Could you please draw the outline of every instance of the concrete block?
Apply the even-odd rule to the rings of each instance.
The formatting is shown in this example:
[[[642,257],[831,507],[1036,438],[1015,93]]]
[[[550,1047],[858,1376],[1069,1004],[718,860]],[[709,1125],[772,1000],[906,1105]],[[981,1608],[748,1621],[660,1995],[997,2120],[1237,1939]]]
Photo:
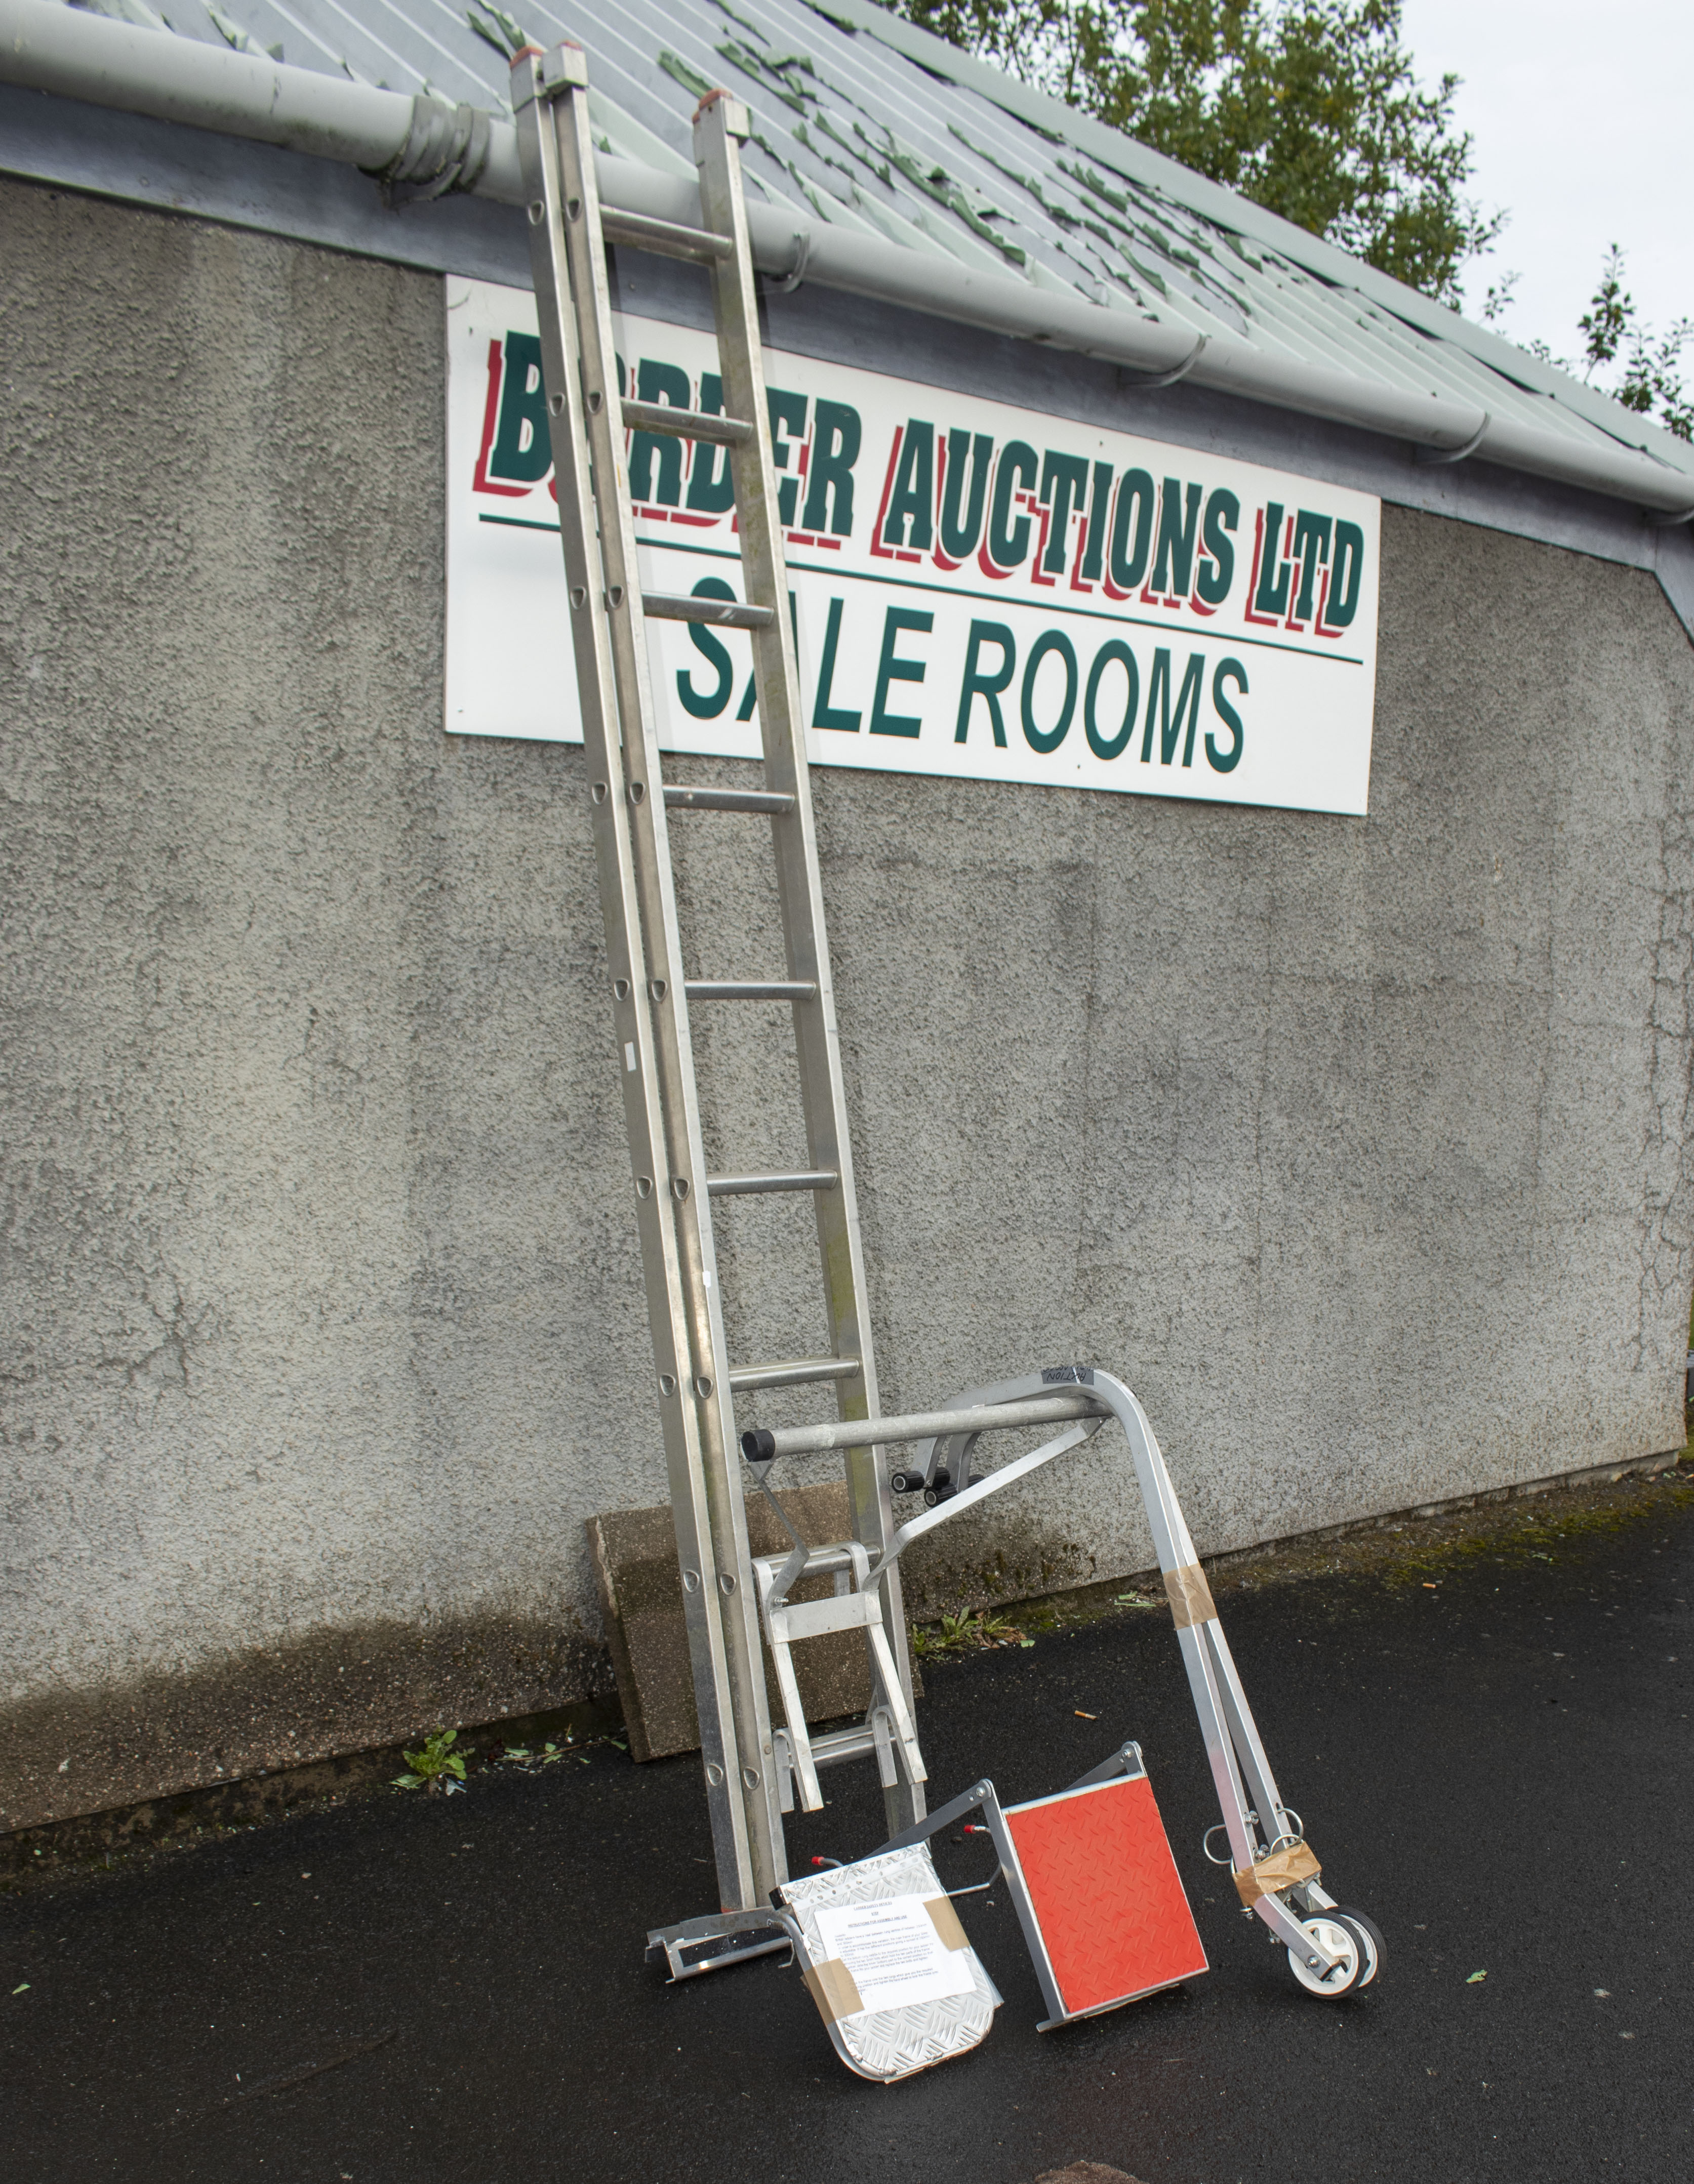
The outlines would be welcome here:
[[[588,1534],[632,1756],[641,1761],[699,1749],[699,1743],[671,1512],[665,1507],[608,1513],[588,1520]],[[808,1720],[817,1723],[866,1711],[872,1696],[865,1645],[858,1634],[844,1633],[811,1641],[793,1653]],[[801,1537],[817,1546],[851,1535],[846,1485],[838,1482],[798,1489],[777,1496]],[[764,1496],[754,1495],[746,1502],[749,1545],[755,1556],[779,1552],[790,1544]],[[796,1602],[826,1596],[833,1588],[829,1579],[803,1580],[791,1595]],[[777,1689],[767,1646],[765,1654],[767,1690]]]

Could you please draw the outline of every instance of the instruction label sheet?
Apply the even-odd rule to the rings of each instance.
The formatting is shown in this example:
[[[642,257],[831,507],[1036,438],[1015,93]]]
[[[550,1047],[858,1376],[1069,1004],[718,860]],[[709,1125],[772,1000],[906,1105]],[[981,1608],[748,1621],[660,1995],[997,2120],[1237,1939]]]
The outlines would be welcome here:
[[[814,1914],[828,1955],[840,1959],[852,1977],[866,2014],[971,1993],[974,1989],[966,1952],[946,1947],[922,1896],[911,1893],[865,1905],[818,1909]]]

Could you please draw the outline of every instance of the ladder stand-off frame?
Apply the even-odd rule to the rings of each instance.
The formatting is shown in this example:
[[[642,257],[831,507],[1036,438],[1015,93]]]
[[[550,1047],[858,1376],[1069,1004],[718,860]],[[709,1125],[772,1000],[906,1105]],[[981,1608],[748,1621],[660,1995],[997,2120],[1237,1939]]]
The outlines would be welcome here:
[[[1313,1992],[1334,1994],[1375,1975],[1381,1937],[1323,1891],[1298,1819],[1281,1801],[1155,1437],[1130,1389],[1108,1373],[1069,1364],[967,1391],[930,1414],[880,1415],[805,739],[740,157],[748,115],[727,92],[707,95],[693,121],[703,223],[696,229],[600,206],[583,53],[568,44],[517,55],[512,71],[593,841],[657,1384],[721,1908],[649,1934],[649,1952],[682,1978],[788,1944],[772,1897],[787,1878],[783,1814],[822,1806],[819,1769],[861,1758],[878,1766],[891,1841],[916,1842],[933,1832],[914,1711],[898,1558],[910,1542],[1117,1423],[1126,1435],[1161,1563],[1218,1797],[1236,1886]],[[788,1006],[794,1017],[806,1165],[789,1172],[710,1174],[705,1164],[689,1028],[690,1009],[727,1004]],[[816,1213],[827,1342],[816,1357],[737,1367],[727,1357],[713,1233],[716,1201],[766,1192],[809,1198]],[[662,775],[645,635],[649,618],[713,623],[750,640],[765,778],[761,789],[667,784]],[[668,833],[673,812],[766,820],[787,959],[783,978],[690,980],[682,962]],[[727,448],[733,475],[745,601],[644,593],[624,450],[632,430]],[[625,398],[617,364],[605,255],[608,242],[697,264],[711,281],[723,401],[722,415]],[[794,1644],[850,1629],[863,1635],[872,1698],[864,1721],[818,1734],[806,1723],[791,1659]],[[801,1541],[767,1483],[778,1460],[830,1451],[844,1457],[852,1537],[820,1547]],[[736,1395],[807,1384],[833,1390],[837,1418],[815,1425],[738,1433]],[[972,1482],[972,1456],[984,1432],[1053,1424],[1055,1437]],[[742,1464],[794,1543],[787,1555],[750,1556]],[[773,1722],[761,1649],[761,1619],[775,1668],[783,1719]],[[833,1579],[833,1596],[795,1602],[793,1588],[805,1576]],[[889,1474],[883,1450],[917,1444],[912,1468]],[[896,1524],[894,1494],[922,1497],[922,1513]]]

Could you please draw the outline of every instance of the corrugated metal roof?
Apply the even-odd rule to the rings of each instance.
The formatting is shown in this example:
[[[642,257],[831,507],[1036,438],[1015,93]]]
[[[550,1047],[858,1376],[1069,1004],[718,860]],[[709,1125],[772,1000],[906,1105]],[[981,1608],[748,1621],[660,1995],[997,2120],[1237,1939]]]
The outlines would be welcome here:
[[[515,0],[507,22],[543,46],[569,36],[590,53],[593,109],[608,151],[689,178],[689,117],[700,89],[723,82],[749,103],[755,126],[745,168],[755,188],[821,220],[1202,334],[1224,331],[1267,353],[1418,393],[1446,395],[1547,432],[1641,448],[1694,478],[1694,452],[1647,421],[1245,200],[855,0]],[[478,36],[464,7],[427,0],[176,0],[169,28],[208,42],[277,53],[292,64],[509,112],[499,11],[476,8],[490,36]],[[83,0],[97,12],[164,26],[145,0]]]

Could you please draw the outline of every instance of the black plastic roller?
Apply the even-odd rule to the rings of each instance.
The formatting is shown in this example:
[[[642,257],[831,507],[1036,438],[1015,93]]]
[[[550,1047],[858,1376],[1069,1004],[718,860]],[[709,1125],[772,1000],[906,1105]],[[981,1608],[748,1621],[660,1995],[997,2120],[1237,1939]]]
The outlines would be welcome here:
[[[765,1429],[751,1429],[744,1432],[740,1438],[741,1450],[745,1459],[750,1463],[765,1463],[773,1460],[777,1453],[773,1432]]]

